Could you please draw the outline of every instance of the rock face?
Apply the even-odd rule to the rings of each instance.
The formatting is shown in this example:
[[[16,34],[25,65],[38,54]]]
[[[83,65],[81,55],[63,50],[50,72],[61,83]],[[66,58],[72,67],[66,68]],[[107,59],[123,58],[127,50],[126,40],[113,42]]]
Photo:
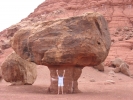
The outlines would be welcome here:
[[[47,0],[41,4],[35,9],[34,13],[32,13],[27,17],[30,18],[37,18],[33,20],[39,19],[43,19],[48,20],[57,18],[61,17],[75,16],[88,12],[97,12],[101,13],[105,17],[109,24],[110,29],[111,28],[122,27],[126,26],[131,27],[133,24],[133,17],[132,19],[133,13],[133,1],[131,0],[55,0]]]
[[[104,61],[108,54],[110,47],[111,42],[109,33],[106,21],[105,21],[104,17],[97,13],[88,13],[86,14],[81,16],[66,18],[68,19],[62,19],[50,21],[45,22],[45,21],[29,24],[26,26],[19,29],[15,34],[12,40],[12,47],[19,56],[32,62],[34,62],[39,65],[47,65],[50,70],[51,74],[51,79],[56,79],[57,77],[56,72],[57,68],[59,71],[66,70],[66,75],[64,81],[65,82],[64,91],[66,93],[72,93],[76,91],[78,91],[77,81],[80,75],[82,70],[81,69],[86,66],[94,66],[99,64]],[[55,81],[51,81],[51,84],[49,90],[52,94],[57,92],[57,80]]]
[[[46,66],[53,65],[79,65],[83,66],[92,65],[96,65],[104,61],[108,54],[110,47],[110,37],[107,25],[105,19],[101,15],[93,13],[89,13],[83,16],[71,17],[67,19],[63,19],[45,22],[40,22],[33,25],[22,28],[18,31],[16,33],[13,38],[12,43],[12,47],[18,55],[25,59],[29,59],[27,60],[37,63],[35,64],[48,65]]]
[[[12,54],[8,56],[8,57],[3,63],[1,66],[2,72],[2,76],[5,81],[10,82],[13,84],[17,85],[18,84],[29,84],[29,85],[34,83],[35,80],[37,76],[36,65],[33,63],[27,61],[19,57],[16,53],[12,53]]]
[[[10,40],[5,40],[7,41],[1,40],[0,43],[0,48],[3,50],[7,49],[11,47],[10,42]]]

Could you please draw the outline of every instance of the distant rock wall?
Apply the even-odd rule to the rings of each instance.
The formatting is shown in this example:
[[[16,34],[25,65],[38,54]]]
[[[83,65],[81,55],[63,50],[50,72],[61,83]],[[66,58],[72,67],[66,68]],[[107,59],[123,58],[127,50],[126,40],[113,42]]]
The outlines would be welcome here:
[[[67,17],[71,16],[75,16],[88,12],[98,12],[104,15],[109,24],[109,27],[112,28],[128,26],[133,26],[133,1],[131,0],[55,0],[45,0],[47,1],[43,3],[36,8],[34,12],[29,15],[28,18],[36,18],[36,20],[41,19],[51,20],[51,19]]]

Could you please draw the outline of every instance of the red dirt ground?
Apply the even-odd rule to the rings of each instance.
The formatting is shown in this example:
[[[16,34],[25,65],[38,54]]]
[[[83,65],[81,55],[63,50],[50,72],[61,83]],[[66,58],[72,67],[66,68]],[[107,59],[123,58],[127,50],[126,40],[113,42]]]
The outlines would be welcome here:
[[[84,68],[81,76],[78,81],[79,83],[79,88],[82,92],[81,93],[69,94],[58,95],[56,94],[48,94],[47,91],[48,87],[50,84],[50,80],[49,71],[47,67],[41,66],[37,66],[38,75],[37,79],[33,85],[27,85],[11,86],[10,83],[8,83],[3,80],[2,81],[0,84],[0,100],[54,100],[97,100],[132,100],[133,98],[133,79],[120,73],[115,73],[111,74],[111,72],[110,72],[112,68],[108,67],[105,67],[105,72],[100,72],[97,70],[90,67],[86,67]],[[107,80],[112,80],[115,82],[111,83],[112,82],[107,82]]]

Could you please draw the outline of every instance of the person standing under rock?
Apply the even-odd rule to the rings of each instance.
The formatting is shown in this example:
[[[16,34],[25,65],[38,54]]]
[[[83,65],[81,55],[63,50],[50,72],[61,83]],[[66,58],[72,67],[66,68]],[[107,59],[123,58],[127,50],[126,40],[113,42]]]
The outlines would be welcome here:
[[[65,73],[65,71],[64,69],[63,76],[59,76],[58,71],[59,70],[56,70],[58,78],[58,95],[60,91],[60,87],[63,95],[63,88],[64,84],[63,81]]]

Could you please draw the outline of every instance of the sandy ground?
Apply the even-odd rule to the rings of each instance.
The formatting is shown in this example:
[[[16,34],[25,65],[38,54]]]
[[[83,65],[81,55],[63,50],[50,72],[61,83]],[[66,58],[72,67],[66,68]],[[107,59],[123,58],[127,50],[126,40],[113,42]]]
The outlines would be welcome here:
[[[133,100],[133,78],[131,78],[120,73],[112,73],[111,70],[113,68],[105,67],[105,72],[100,72],[90,67],[86,67],[84,68],[81,76],[78,81],[79,83],[79,88],[82,92],[81,93],[69,94],[58,95],[56,94],[48,94],[47,91],[48,87],[50,83],[50,79],[49,72],[48,68],[43,66],[37,66],[38,75],[37,79],[33,85],[27,85],[11,86],[10,83],[8,83],[3,80],[2,81],[0,84],[0,100]]]

